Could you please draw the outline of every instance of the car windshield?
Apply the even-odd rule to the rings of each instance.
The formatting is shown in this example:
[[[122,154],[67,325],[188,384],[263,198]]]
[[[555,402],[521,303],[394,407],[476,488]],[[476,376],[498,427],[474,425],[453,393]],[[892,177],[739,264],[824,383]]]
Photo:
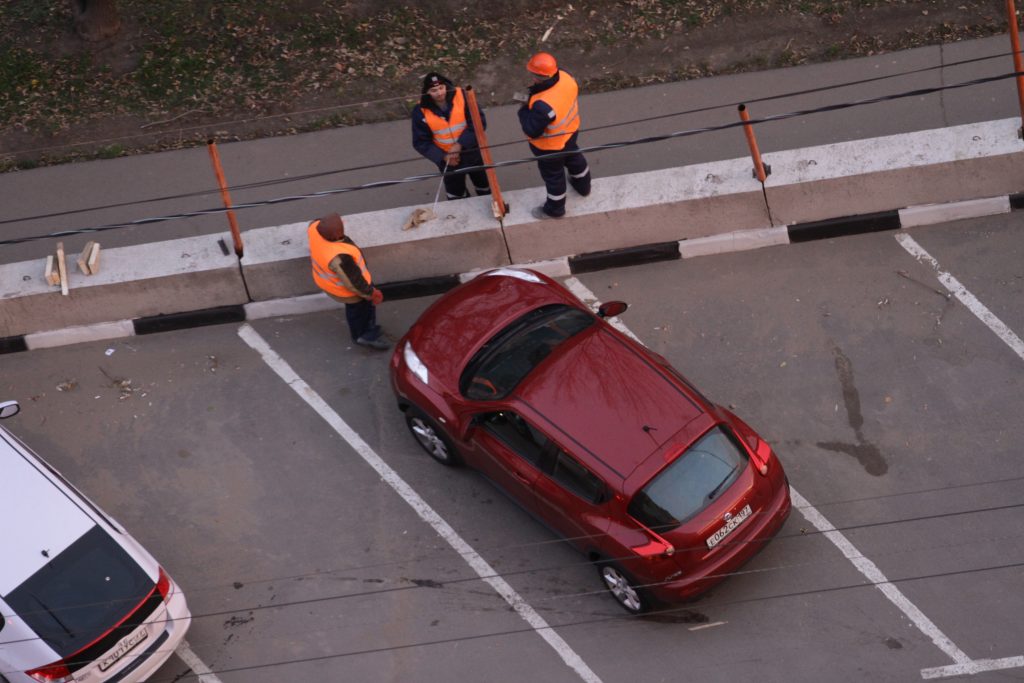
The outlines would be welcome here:
[[[583,310],[563,304],[553,304],[534,309],[516,320],[499,332],[480,349],[468,363],[460,379],[460,390],[465,397],[476,400],[491,400],[505,397],[538,365],[561,343],[595,323],[594,316]]]
[[[715,427],[694,444],[662,471],[634,496],[628,507],[629,514],[649,528],[658,531],[669,531],[700,512],[732,484],[742,471],[748,458],[728,432],[721,427]]]
[[[99,525],[94,527],[50,561],[4,598],[16,614],[22,617],[29,627],[59,654],[65,657],[87,646],[121,621],[153,590],[154,584],[141,567]]]

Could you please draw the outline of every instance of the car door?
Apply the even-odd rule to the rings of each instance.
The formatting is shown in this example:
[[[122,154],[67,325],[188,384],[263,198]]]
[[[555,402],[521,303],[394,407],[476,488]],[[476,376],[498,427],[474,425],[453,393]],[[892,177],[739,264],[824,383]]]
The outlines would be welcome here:
[[[498,410],[474,416],[474,425],[470,440],[477,451],[474,462],[483,473],[531,512],[537,512],[532,488],[540,473],[539,467],[550,440],[512,410]]]
[[[608,525],[608,488],[602,480],[586,468],[576,459],[552,442],[542,464],[542,473],[534,483],[533,490],[536,502],[536,511],[547,523],[577,547],[585,551],[592,548],[603,548]]]

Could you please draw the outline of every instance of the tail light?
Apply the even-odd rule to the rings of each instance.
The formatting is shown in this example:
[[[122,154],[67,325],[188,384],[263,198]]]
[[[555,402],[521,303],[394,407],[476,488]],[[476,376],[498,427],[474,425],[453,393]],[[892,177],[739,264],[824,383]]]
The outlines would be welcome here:
[[[772,451],[770,445],[759,437],[756,442],[756,447],[749,449],[753,461],[761,475],[767,475],[769,462]]]
[[[57,662],[25,672],[28,676],[41,683],[64,683],[72,681],[72,675],[63,659]]]
[[[158,580],[156,586],[157,590],[165,602],[169,601],[171,594],[171,580],[161,566],[158,570]]]

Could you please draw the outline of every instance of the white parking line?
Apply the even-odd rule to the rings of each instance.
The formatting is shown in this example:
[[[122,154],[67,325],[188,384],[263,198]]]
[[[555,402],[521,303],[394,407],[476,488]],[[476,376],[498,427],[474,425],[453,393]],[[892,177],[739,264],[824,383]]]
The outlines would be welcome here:
[[[897,234],[896,238],[903,248],[918,260],[929,264],[938,274],[939,281],[1019,356],[1024,361],[1024,341],[1004,324],[1001,320],[986,307],[953,276],[942,269],[939,263],[910,236],[906,234]]]
[[[790,490],[794,505],[812,525],[831,541],[856,568],[926,636],[941,650],[953,659],[954,665],[933,669],[922,670],[922,676],[927,678],[926,672],[942,671],[941,676],[961,675],[967,673],[976,673],[975,669],[981,662],[972,660],[962,651],[918,608],[867,558],[815,508],[791,486]],[[589,306],[594,309],[597,304],[596,296],[580,282],[571,277],[566,284],[572,292]],[[621,331],[636,339],[621,322],[617,320],[611,323]]]
[[[221,683],[220,679],[213,673],[210,669],[192,650],[188,642],[184,640],[179,643],[175,652],[179,657],[197,676],[201,683]]]
[[[896,238],[903,248],[920,262],[926,263],[934,269],[941,284],[1018,355],[1024,361],[1024,341],[1016,334],[947,271],[943,270],[937,260],[933,257],[908,234],[897,234]],[[922,677],[927,679],[974,674],[990,671],[1024,667],[1024,655],[999,659],[970,660],[952,665],[921,670]]]
[[[293,370],[249,324],[243,324],[238,331],[239,336],[260,354],[270,368],[329,424],[392,489],[463,558],[466,563],[511,606],[514,611],[536,631],[571,669],[588,683],[601,683],[601,680],[555,631],[482,557],[394,470],[301,378]]]

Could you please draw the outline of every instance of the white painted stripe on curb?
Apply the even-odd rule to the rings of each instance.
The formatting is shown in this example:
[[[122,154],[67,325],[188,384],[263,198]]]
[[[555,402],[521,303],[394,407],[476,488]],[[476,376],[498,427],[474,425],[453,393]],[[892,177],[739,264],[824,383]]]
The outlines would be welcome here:
[[[602,683],[600,679],[561,637],[467,542],[393,469],[303,380],[293,370],[249,324],[243,324],[238,331],[239,336],[260,354],[269,367],[333,428],[380,477],[428,524],[453,548],[484,582],[491,586],[523,620],[527,622],[580,678],[588,683]]]
[[[826,518],[792,487],[789,488],[793,504],[813,526],[823,533],[864,576],[870,581],[920,630],[940,649],[949,656],[958,664],[965,665],[971,663],[970,658],[963,652],[930,621],[926,616],[889,581],[876,565],[860,553]],[[596,301],[596,296],[579,281],[573,278],[566,282],[572,292],[584,301]],[[616,328],[635,338],[621,322]]]
[[[957,664],[920,670],[923,679],[933,679],[956,676],[969,675],[1006,669],[1024,667],[1024,656],[1020,656],[993,660],[993,659],[974,660],[965,664]]]
[[[902,228],[915,227],[971,218],[1007,213],[1011,211],[1009,196],[1004,196],[938,204],[921,205],[898,210]]]
[[[460,283],[468,282],[483,273],[498,268],[522,268],[534,270],[553,278],[558,277],[564,277],[570,275],[571,271],[569,265],[569,257],[561,257],[559,258],[521,264],[516,264],[509,266],[496,266],[479,269],[459,274],[459,279]]]
[[[184,640],[182,640],[175,651],[179,657],[197,676],[201,683],[221,683],[220,679],[216,676],[206,664],[193,652],[188,642]]]
[[[254,320],[274,317],[305,314],[343,308],[343,304],[335,301],[325,294],[321,293],[315,293],[296,297],[277,299],[248,303],[243,305],[247,320]]]
[[[740,231],[717,235],[679,241],[679,250],[682,258],[686,258],[749,250],[778,245],[785,245],[790,243],[788,229],[784,226]]]
[[[42,349],[87,342],[134,336],[135,332],[132,320],[117,321],[70,327],[56,330],[31,333],[24,336],[26,347],[30,350]]]
[[[938,274],[939,281],[978,318],[1016,353],[1024,361],[1024,341],[1007,326],[972,294],[951,274],[943,270],[938,262],[909,235],[905,234],[897,234],[896,238],[903,248],[919,261],[928,263]]]

